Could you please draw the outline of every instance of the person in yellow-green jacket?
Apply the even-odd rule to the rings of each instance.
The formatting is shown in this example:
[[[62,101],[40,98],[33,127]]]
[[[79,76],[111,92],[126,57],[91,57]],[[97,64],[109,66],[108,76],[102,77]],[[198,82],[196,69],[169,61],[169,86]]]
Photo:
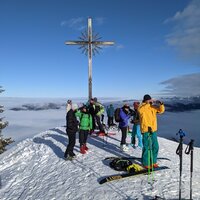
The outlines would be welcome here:
[[[105,131],[102,123],[101,122],[101,116],[104,112],[104,106],[100,103],[98,102],[96,96],[95,98],[91,98],[88,106],[89,112],[92,116],[93,122],[93,128],[92,130],[94,131],[96,127],[96,123],[97,124],[99,131],[98,133],[105,133]]]
[[[142,104],[140,105],[138,109],[140,121],[140,126],[141,132],[143,136],[143,140],[142,159],[142,163],[145,168],[152,168],[152,165],[154,168],[158,167],[157,161],[157,157],[159,149],[159,146],[157,138],[157,114],[162,114],[165,110],[164,103],[158,100],[153,100],[150,95],[146,94],[147,95],[144,95]]]

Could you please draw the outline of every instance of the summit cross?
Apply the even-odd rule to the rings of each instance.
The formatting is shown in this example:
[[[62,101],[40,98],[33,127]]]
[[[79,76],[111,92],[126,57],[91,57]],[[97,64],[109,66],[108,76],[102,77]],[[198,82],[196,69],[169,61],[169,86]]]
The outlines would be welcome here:
[[[100,41],[101,37],[98,36],[98,34],[93,35],[92,26],[92,19],[90,18],[88,18],[88,27],[86,32],[84,33],[80,33],[82,34],[80,38],[79,36],[80,41],[66,41],[65,44],[68,45],[80,45],[80,47],[78,48],[82,49],[82,53],[84,53],[89,56],[88,57],[88,95],[89,101],[92,97],[92,54],[99,53],[98,50],[102,48],[99,46],[105,46],[114,45],[114,42],[112,41]]]

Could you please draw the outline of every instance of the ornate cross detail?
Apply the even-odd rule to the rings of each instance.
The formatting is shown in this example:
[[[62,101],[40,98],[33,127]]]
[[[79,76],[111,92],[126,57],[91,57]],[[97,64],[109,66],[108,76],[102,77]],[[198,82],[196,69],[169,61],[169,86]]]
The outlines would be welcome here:
[[[65,44],[68,45],[80,45],[80,47],[78,48],[82,49],[82,53],[86,53],[84,54],[88,55],[88,88],[89,86],[88,94],[89,101],[92,97],[92,54],[100,53],[99,52],[99,51],[101,48],[101,46],[114,45],[114,42],[110,41],[100,41],[101,37],[100,38],[98,34],[94,34],[93,36],[92,27],[92,19],[90,18],[88,18],[88,30],[84,32],[86,33],[81,33],[81,36],[79,37],[80,41],[66,41]]]

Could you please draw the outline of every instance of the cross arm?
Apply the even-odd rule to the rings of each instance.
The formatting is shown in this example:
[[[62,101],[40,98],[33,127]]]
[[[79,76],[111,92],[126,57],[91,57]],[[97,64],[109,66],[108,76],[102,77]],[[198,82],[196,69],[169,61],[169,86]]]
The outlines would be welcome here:
[[[86,41],[66,41],[65,44],[68,45],[86,45],[89,43]]]
[[[92,44],[97,45],[114,45],[114,42],[110,41],[92,41]]]

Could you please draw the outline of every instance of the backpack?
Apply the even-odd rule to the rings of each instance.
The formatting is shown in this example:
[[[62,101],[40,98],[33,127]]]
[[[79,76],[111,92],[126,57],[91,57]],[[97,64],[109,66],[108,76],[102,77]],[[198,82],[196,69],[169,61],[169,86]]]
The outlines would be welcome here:
[[[116,158],[112,160],[109,165],[110,165],[110,167],[118,171],[126,171],[128,166],[132,165],[132,162],[128,159],[124,159],[126,158],[122,159],[124,158]]]
[[[121,121],[120,114],[120,108],[116,108],[114,113],[114,117],[116,122],[120,122]]]

